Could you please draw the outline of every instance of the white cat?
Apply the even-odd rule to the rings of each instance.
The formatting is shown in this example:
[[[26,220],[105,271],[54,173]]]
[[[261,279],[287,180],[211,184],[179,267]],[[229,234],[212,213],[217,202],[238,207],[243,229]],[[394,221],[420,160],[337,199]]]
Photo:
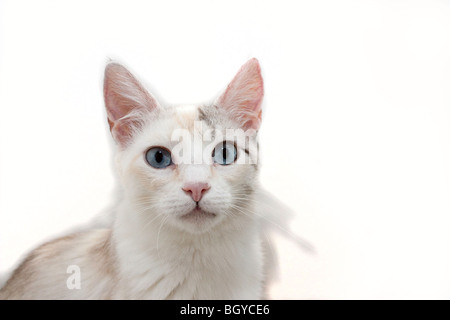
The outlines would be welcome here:
[[[116,166],[122,193],[110,228],[93,228],[77,232],[44,244],[31,252],[14,272],[0,292],[1,299],[259,299],[264,297],[264,287],[267,281],[266,258],[263,248],[261,215],[255,212],[255,196],[261,192],[258,186],[257,133],[261,122],[263,91],[263,81],[258,61],[252,58],[240,70],[223,93],[213,104],[193,106],[162,106],[155,99],[126,68],[116,63],[108,64],[105,71],[104,94],[109,126],[116,145]],[[245,134],[239,138],[233,137],[236,132]]]

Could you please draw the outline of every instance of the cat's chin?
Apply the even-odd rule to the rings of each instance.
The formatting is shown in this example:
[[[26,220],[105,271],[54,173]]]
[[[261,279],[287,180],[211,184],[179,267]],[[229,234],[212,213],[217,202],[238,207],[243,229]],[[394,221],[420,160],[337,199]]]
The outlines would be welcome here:
[[[173,221],[177,227],[184,231],[195,234],[201,234],[209,230],[218,224],[219,224],[222,219],[222,215],[210,212],[198,207],[196,207],[190,211],[181,215],[177,216]]]
[[[186,214],[183,215],[179,218],[182,220],[197,223],[201,223],[206,220],[213,219],[216,217],[216,214],[208,212],[204,210],[197,207],[196,208]]]

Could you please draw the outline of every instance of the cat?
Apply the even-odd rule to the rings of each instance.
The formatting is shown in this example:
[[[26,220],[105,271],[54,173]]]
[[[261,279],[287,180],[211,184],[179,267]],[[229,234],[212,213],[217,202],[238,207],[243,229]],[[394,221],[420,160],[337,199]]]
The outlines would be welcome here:
[[[256,210],[256,198],[259,193],[258,131],[261,125],[264,88],[260,65],[257,59],[253,58],[244,64],[220,96],[212,104],[171,106],[163,106],[144,87],[131,72],[119,63],[109,62],[105,69],[103,90],[107,119],[115,145],[115,162],[121,193],[110,224],[78,231],[45,243],[30,253],[14,271],[0,292],[0,299],[260,299],[265,297],[271,252],[267,249],[262,230],[264,222]],[[238,139],[232,135],[236,132],[240,134]]]

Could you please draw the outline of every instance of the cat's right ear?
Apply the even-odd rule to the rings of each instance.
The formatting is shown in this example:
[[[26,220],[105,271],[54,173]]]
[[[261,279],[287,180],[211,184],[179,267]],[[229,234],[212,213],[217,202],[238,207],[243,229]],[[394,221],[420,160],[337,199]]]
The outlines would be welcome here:
[[[230,83],[225,91],[216,101],[216,105],[226,110],[231,117],[238,121],[244,130],[251,129],[258,130],[261,124],[262,112],[262,102],[264,93],[263,84],[263,80],[259,63],[256,58],[252,58],[244,64]]]
[[[104,97],[108,121],[112,135],[116,142],[125,147],[130,140],[135,129],[142,124],[142,115],[159,107],[158,102],[125,67],[115,62],[111,62],[105,67],[104,84]]]

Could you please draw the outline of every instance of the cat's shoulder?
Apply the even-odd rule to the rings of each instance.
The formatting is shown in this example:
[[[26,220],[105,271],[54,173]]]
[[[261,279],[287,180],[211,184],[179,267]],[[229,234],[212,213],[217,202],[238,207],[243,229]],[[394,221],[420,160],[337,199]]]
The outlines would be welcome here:
[[[43,243],[29,253],[14,271],[5,285],[0,291],[0,299],[8,299],[33,298],[38,292],[42,298],[42,293],[45,288],[41,287],[41,283],[45,283],[45,286],[54,288],[66,286],[66,280],[72,267],[74,266],[82,270],[93,270],[98,263],[104,263],[109,261],[111,256],[110,247],[111,229],[91,229],[62,236]],[[113,271],[103,270],[107,273]]]
[[[111,233],[111,229],[103,228],[105,229],[93,229],[76,232],[53,239],[42,244],[32,251],[25,261],[38,261],[44,259],[44,260],[57,258],[59,259],[63,256],[77,258],[78,256],[82,257],[86,254],[94,254],[100,251],[109,249],[109,244]]]

